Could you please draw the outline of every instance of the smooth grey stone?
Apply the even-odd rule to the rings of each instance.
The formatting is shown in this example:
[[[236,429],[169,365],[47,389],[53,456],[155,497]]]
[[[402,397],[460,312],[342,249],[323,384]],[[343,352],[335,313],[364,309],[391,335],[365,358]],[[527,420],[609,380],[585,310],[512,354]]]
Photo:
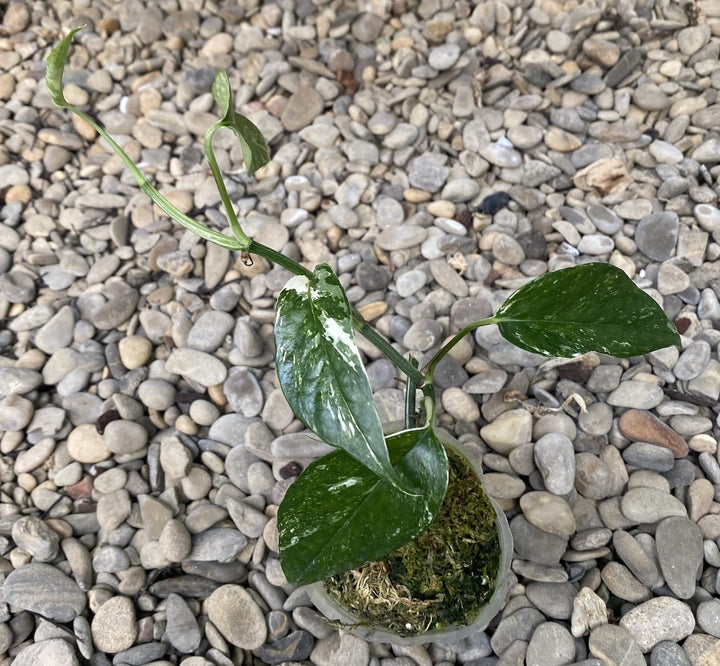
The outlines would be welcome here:
[[[12,303],[27,303],[32,301],[36,295],[36,289],[34,280],[30,275],[20,270],[11,270],[11,271],[0,275],[0,297]]]
[[[655,646],[652,651],[650,657],[650,666],[691,666],[691,663],[686,653],[681,646],[674,642],[670,641],[662,641]]]
[[[575,455],[575,466],[576,470],[575,481],[575,489],[584,497],[595,500],[601,500],[613,494],[612,471],[607,463],[597,456],[587,452],[580,452]]]
[[[199,647],[202,637],[196,618],[183,598],[176,594],[169,594],[166,600],[166,615],[167,621],[165,638],[179,653],[188,654],[193,652]]]
[[[519,515],[512,519],[510,526],[513,536],[516,551],[521,558],[543,565],[556,565],[565,551],[567,544],[567,539],[541,530],[530,524],[524,516]]]
[[[278,664],[286,662],[290,662],[301,661],[309,657],[313,649],[315,641],[313,637],[309,632],[302,630],[296,630],[290,634],[273,642],[267,643],[253,651],[253,654],[267,664]]]
[[[534,582],[526,585],[526,594],[529,600],[546,616],[553,619],[566,620],[571,617],[573,608],[573,601],[577,592],[577,585],[567,582],[552,583],[542,582]]]
[[[226,312],[214,311],[211,310],[203,313],[197,318],[189,332],[187,340],[188,346],[205,352],[210,352],[214,351],[223,344],[225,338],[233,329],[235,325],[235,320],[233,316]]]
[[[648,586],[653,587],[657,586],[662,579],[659,571],[654,559],[649,556],[645,550],[631,534],[621,529],[616,529],[613,535],[613,545],[618,556],[627,566],[632,573],[637,577],[639,581]]]
[[[15,394],[24,395],[34,390],[43,382],[43,378],[40,373],[30,369],[14,367],[0,367],[0,394],[6,396],[15,393]]]
[[[12,662],[14,666],[36,666],[40,665],[67,666],[79,666],[79,660],[73,648],[69,642],[61,638],[51,638],[24,647],[15,657]]]
[[[638,487],[628,490],[621,500],[621,511],[626,518],[637,523],[653,523],[672,516],[687,518],[686,509],[680,500],[669,494],[654,488],[646,487]]]
[[[575,457],[573,443],[569,437],[559,432],[552,432],[544,435],[537,440],[534,449],[534,457],[536,465],[542,476],[545,487],[548,491],[557,495],[566,495],[572,491],[575,478]]]
[[[233,447],[244,444],[245,440],[245,435],[250,424],[259,421],[255,418],[249,418],[239,414],[230,414],[222,414],[210,427],[207,435],[208,439],[214,440]]]
[[[89,309],[84,309],[82,296],[77,302],[83,319],[89,319],[93,325],[102,330],[116,329],[126,321],[135,313],[139,295],[137,291],[121,278],[111,278],[104,284],[101,299],[89,304]]]
[[[639,582],[625,566],[617,562],[611,561],[606,564],[602,571],[602,579],[610,592],[621,599],[634,603],[639,603],[647,600],[653,595],[646,586]]]
[[[257,416],[261,413],[264,402],[263,392],[255,375],[247,368],[232,367],[223,385],[224,392],[233,411],[249,418]]]
[[[624,52],[616,64],[609,70],[605,76],[605,83],[610,88],[614,88],[624,80],[627,76],[633,72],[643,59],[645,55],[644,50],[637,48],[632,48]]]
[[[171,373],[181,375],[206,387],[212,386],[223,383],[227,376],[227,368],[222,361],[208,353],[189,348],[179,348],[173,350],[166,361],[166,370]]]
[[[698,376],[707,367],[711,354],[711,346],[706,340],[693,340],[681,354],[673,369],[673,373],[678,379],[685,380],[691,380]]]
[[[104,546],[99,548],[93,553],[92,564],[94,571],[112,573],[123,571],[129,568],[130,564],[130,559],[127,553],[123,549],[116,546]]]
[[[514,641],[529,641],[536,628],[540,626],[545,620],[544,616],[537,610],[533,608],[521,608],[513,613],[502,618],[496,629],[491,639],[491,645],[494,652],[501,656],[511,645]]]
[[[445,165],[447,157],[439,153],[427,153],[411,160],[409,164],[408,179],[411,186],[423,190],[430,192],[437,192],[444,184],[450,173],[450,168]]]
[[[420,319],[412,324],[406,333],[403,339],[403,344],[407,349],[415,351],[426,351],[437,345],[442,341],[443,333],[442,325],[437,321],[430,319]]]
[[[113,656],[113,664],[119,664],[131,666],[143,666],[161,659],[166,654],[167,648],[166,644],[159,642],[151,642],[137,645],[117,653]]]
[[[59,570],[48,564],[31,562],[11,572],[5,580],[2,591],[4,601],[20,609],[30,611],[59,622],[70,622],[84,610],[86,605],[86,595],[74,581]]]
[[[75,314],[73,310],[70,306],[64,306],[46,323],[36,332],[34,342],[37,347],[47,354],[51,354],[63,347],[70,345],[73,340],[73,333],[75,321]]]
[[[659,596],[646,601],[630,610],[620,618],[619,625],[630,632],[643,652],[648,652],[661,641],[668,640],[679,642],[691,634],[695,626],[695,619],[689,606],[680,600],[666,596]]]
[[[231,562],[247,544],[247,537],[234,529],[216,528],[192,536],[192,550],[186,559],[198,561],[214,561],[224,563]]]
[[[590,633],[589,642],[590,653],[601,660],[603,664],[613,664],[613,666],[642,666],[646,663],[641,650],[630,631],[621,626],[610,624],[604,624],[594,628]]]
[[[300,606],[292,610],[292,617],[297,626],[307,631],[319,639],[326,638],[331,634],[333,630],[325,617],[313,608],[305,606]]]
[[[171,594],[176,594],[184,598],[193,598],[204,599],[208,597],[213,591],[219,587],[218,583],[203,577],[195,575],[181,575],[173,578],[161,580],[149,586],[148,591],[152,594],[161,598],[167,597]]]
[[[645,442],[634,442],[622,451],[622,459],[628,464],[639,468],[663,472],[672,469],[674,462],[674,456],[672,450],[663,447]]]
[[[576,646],[572,635],[563,625],[553,622],[544,622],[537,627],[533,633],[527,648],[526,659],[526,666],[562,666],[573,661],[576,655]]]
[[[290,619],[287,612],[280,610],[271,610],[266,616],[266,620],[268,627],[268,642],[272,643],[273,642],[288,635],[290,628]]]
[[[677,241],[679,225],[679,217],[674,211],[650,213],[637,223],[634,239],[640,251],[654,261],[665,261],[673,255]]]
[[[661,521],[657,527],[655,536],[660,567],[667,584],[674,594],[681,599],[690,599],[695,592],[697,574],[703,564],[703,538],[697,524],[687,518],[679,517],[671,517]]]
[[[182,568],[185,573],[202,577],[218,583],[227,583],[236,581],[244,577],[246,573],[246,568],[241,562],[235,561],[226,563],[214,562],[209,562],[187,561],[182,563]]]
[[[621,381],[617,388],[611,392],[607,399],[607,403],[615,407],[620,407],[640,409],[651,409],[659,405],[664,396],[663,390],[659,385],[649,382],[633,380]]]

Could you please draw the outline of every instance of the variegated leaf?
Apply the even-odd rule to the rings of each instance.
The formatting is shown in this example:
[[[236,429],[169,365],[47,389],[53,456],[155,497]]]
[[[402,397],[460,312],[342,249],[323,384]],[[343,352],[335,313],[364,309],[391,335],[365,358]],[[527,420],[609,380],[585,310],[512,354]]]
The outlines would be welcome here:
[[[328,444],[343,449],[377,475],[398,486],[402,485],[391,466],[378,414],[374,407],[370,385],[356,345],[349,306],[344,290],[330,267],[324,264],[317,267],[312,278],[297,276],[290,279],[278,297],[275,330],[277,371],[281,387],[293,411],[302,422]]]

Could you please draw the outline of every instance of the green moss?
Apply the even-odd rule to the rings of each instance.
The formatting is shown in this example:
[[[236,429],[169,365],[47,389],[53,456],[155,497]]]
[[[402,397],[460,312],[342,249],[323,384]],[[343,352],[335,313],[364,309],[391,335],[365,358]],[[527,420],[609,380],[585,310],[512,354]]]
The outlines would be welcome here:
[[[430,630],[440,630],[452,625],[466,626],[474,620],[493,593],[500,560],[500,547],[494,510],[472,468],[463,458],[449,451],[450,474],[447,494],[438,516],[422,536],[393,553],[385,560],[371,563],[328,579],[325,583],[330,594],[347,606],[367,624],[387,628],[403,636],[413,635]]]

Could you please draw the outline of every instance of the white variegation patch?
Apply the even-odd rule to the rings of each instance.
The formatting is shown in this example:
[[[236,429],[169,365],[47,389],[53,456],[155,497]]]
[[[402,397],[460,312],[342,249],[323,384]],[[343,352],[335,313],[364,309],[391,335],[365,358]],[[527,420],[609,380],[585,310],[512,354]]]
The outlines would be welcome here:
[[[336,484],[329,486],[327,490],[331,493],[343,488],[347,488],[352,487],[360,483],[361,479],[354,477],[350,477]]]
[[[288,280],[283,289],[283,291],[293,291],[297,293],[302,296],[307,296],[307,287],[309,280],[306,276],[302,275],[296,275]]]
[[[323,315],[322,320],[323,327],[322,336],[338,351],[345,361],[355,368],[362,367],[358,353],[354,337],[350,334],[335,320]]]

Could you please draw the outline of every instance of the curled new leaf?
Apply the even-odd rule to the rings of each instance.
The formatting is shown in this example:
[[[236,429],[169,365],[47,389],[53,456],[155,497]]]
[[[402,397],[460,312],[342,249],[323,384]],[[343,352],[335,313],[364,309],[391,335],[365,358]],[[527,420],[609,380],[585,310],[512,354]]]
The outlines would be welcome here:
[[[72,42],[74,35],[85,27],[85,24],[74,28],[65,36],[51,52],[47,59],[46,80],[46,84],[50,93],[53,103],[61,107],[70,107],[64,97],[62,80],[66,61]]]
[[[267,144],[260,130],[246,117],[233,110],[233,97],[228,75],[225,71],[221,71],[216,75],[212,88],[213,97],[224,113],[219,125],[230,128],[240,141],[247,173],[251,176],[260,168],[269,162],[270,157]]]

